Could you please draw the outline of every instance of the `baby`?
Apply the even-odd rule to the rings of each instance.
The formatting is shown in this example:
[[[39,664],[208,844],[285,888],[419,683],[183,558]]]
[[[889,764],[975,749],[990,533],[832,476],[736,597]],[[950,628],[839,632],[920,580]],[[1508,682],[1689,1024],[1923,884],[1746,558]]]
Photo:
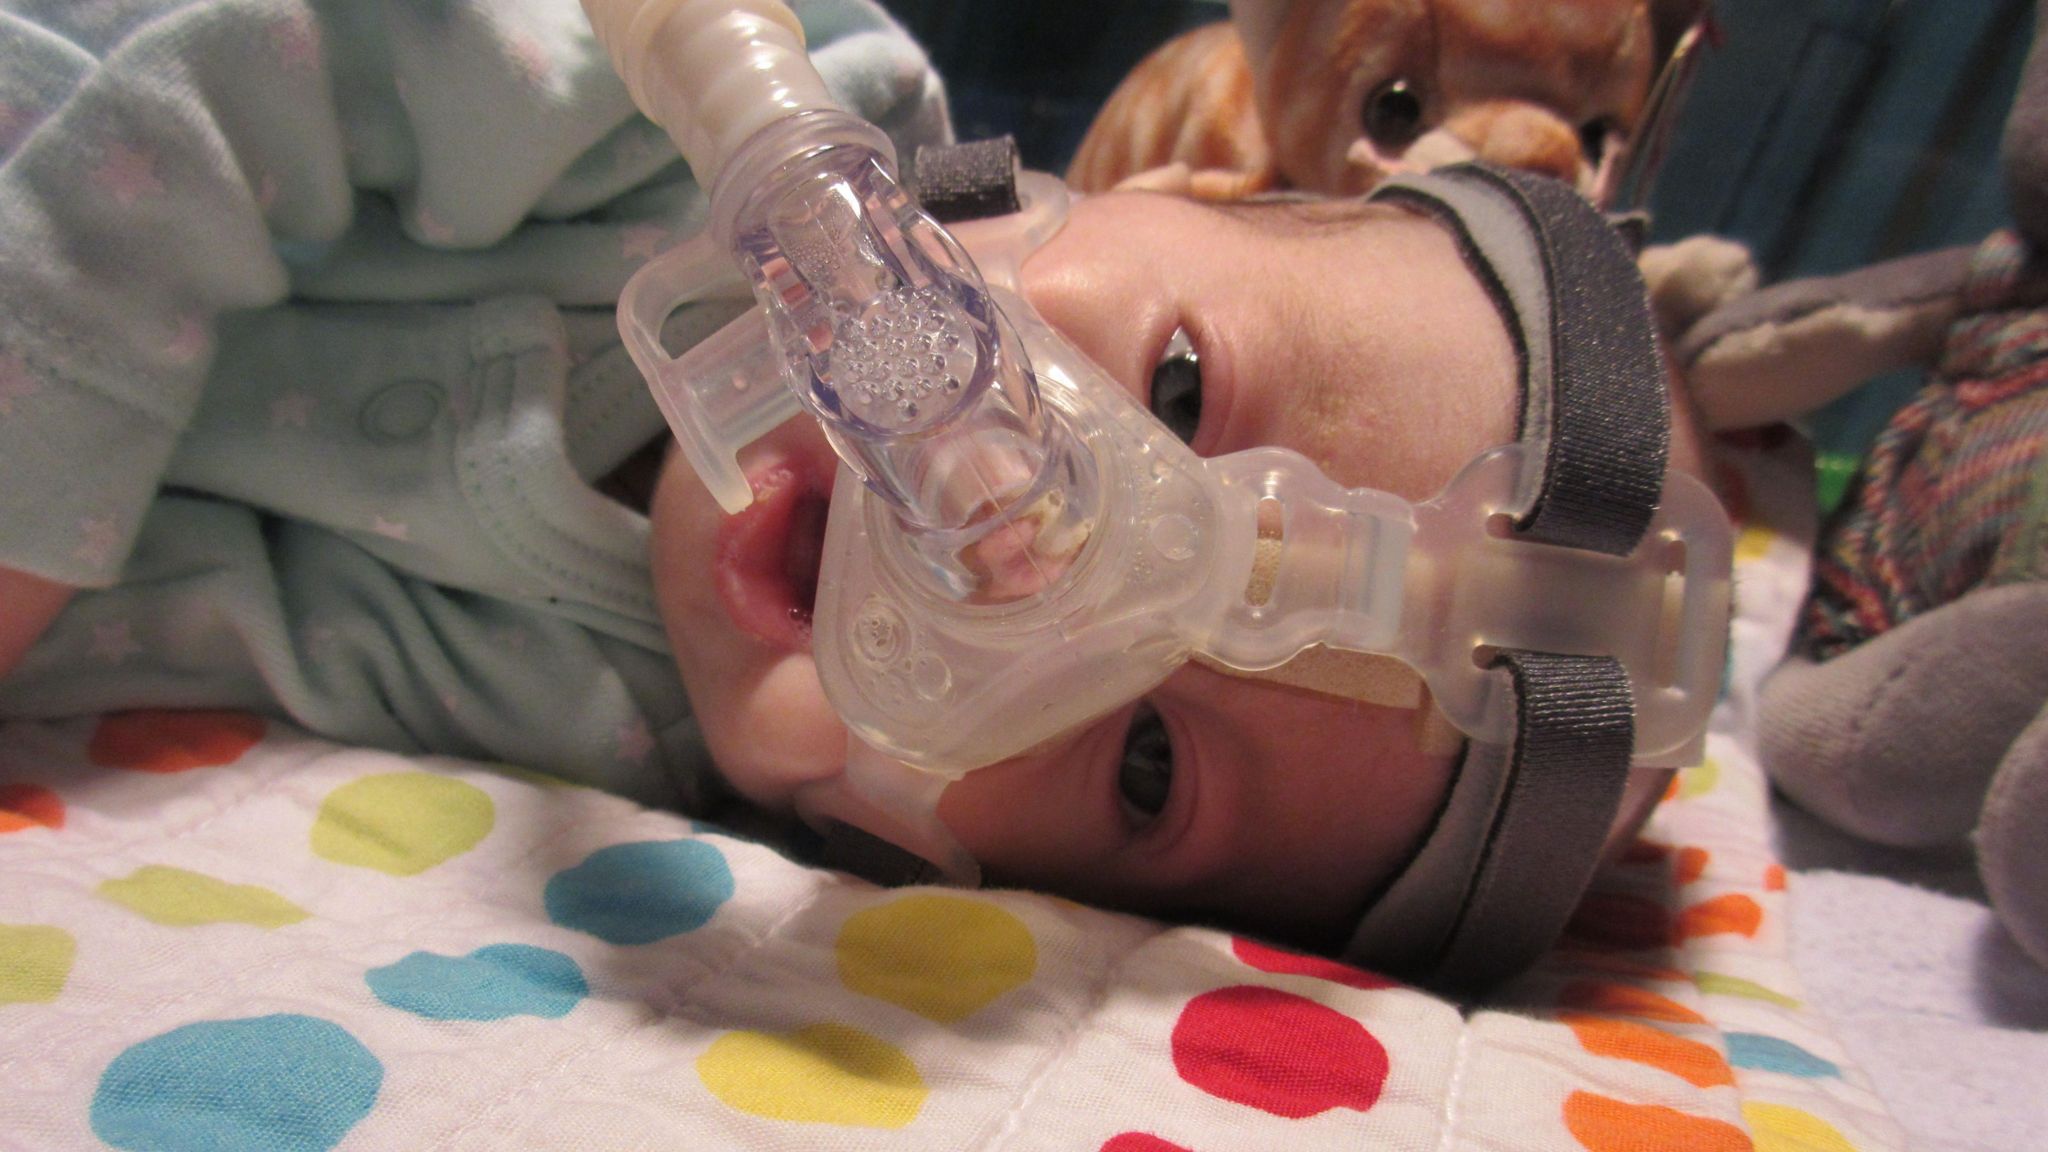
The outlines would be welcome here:
[[[315,303],[304,291],[290,304],[224,323],[206,386],[208,401],[238,393],[240,417],[198,415],[124,567],[87,582],[20,520],[0,529],[0,676],[0,717],[153,705],[262,707],[341,740],[520,761],[650,800],[711,808],[727,788],[761,811],[789,814],[788,782],[837,769],[848,735],[824,697],[809,649],[809,621],[834,456],[809,420],[794,420],[757,445],[745,462],[756,502],[726,517],[674,452],[662,466],[643,522],[633,476],[649,455],[602,416],[625,399],[621,357],[600,312],[496,301],[396,311]],[[1335,481],[1426,499],[1477,453],[1516,438],[1518,353],[1498,310],[1443,226],[1402,208],[1345,201],[1208,207],[1150,194],[1089,198],[1023,269],[1026,294],[1046,318],[1142,401],[1164,405],[1197,454],[1215,455],[1266,443],[1298,449]],[[1458,769],[1458,757],[1419,738],[1414,714],[1186,666],[1143,699],[1034,752],[970,774],[943,794],[938,816],[996,882],[1040,888],[1130,910],[1234,925],[1318,947],[1337,948],[1434,826]],[[336,405],[376,446],[370,467],[332,472],[306,457],[347,448],[321,408]],[[1607,840],[1611,849],[1640,825],[1665,782],[1652,772],[1635,777]],[[569,489],[556,511],[508,532],[531,470]],[[587,520],[645,532],[644,567],[595,550]],[[1700,454],[1680,410],[1671,466],[1697,472]],[[1167,351],[1175,331],[1185,332],[1199,361]],[[23,375],[40,362],[39,344],[13,356]],[[689,755],[699,729],[714,769]],[[35,417],[35,404],[16,401],[7,417]],[[555,558],[582,570],[550,580]],[[441,443],[423,458],[402,446]]]

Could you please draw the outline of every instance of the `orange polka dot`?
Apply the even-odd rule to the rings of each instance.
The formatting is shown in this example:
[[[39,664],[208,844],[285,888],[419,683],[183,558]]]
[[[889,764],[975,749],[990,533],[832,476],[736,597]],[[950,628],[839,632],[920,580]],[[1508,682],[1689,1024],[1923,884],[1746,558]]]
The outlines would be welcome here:
[[[1587,1016],[1573,1016],[1566,1019],[1583,1048],[1594,1054],[1655,1067],[1679,1076],[1695,1086],[1704,1088],[1734,1084],[1733,1075],[1726,1059],[1713,1047],[1634,1022]]]
[[[1619,893],[1594,893],[1584,897],[1567,926],[1567,934],[1572,938],[1591,945],[1624,950],[1642,950],[1666,946],[1671,940],[1670,913],[1662,903],[1644,897]]]
[[[1709,853],[1704,849],[1696,847],[1686,847],[1678,851],[1673,872],[1673,880],[1680,886],[1691,884],[1703,876],[1710,859]]]
[[[1763,884],[1765,890],[1776,892],[1786,890],[1787,882],[1786,871],[1782,865],[1773,864],[1764,869]]]
[[[88,756],[96,765],[155,773],[175,773],[203,767],[223,766],[235,762],[265,735],[265,722],[260,718],[244,712],[209,710],[141,710],[108,715],[99,722],[88,745]]]
[[[1707,1024],[1707,1020],[1699,1014],[1664,996],[1632,986],[1595,981],[1578,981],[1564,987],[1559,996],[1560,1007],[1613,1016],[1623,1016],[1676,1023]]]
[[[1684,1113],[1665,1106],[1632,1104],[1582,1091],[1573,1091],[1563,1105],[1563,1119],[1572,1136],[1590,1152],[1634,1152],[1653,1148],[1665,1152],[1752,1152],[1752,1142],[1741,1129],[1724,1121]]]
[[[1762,909],[1752,897],[1739,894],[1730,894],[1711,899],[1686,908],[1679,914],[1678,939],[1683,940],[1713,935],[1737,934],[1753,938],[1762,924]]]
[[[62,828],[65,822],[65,806],[57,794],[46,787],[28,783],[0,784],[0,834],[18,831],[31,827]]]
[[[1561,947],[1559,953],[1569,958],[1573,968],[1633,979],[1680,983],[1691,983],[1691,976],[1674,968],[1646,963],[1639,958],[1613,953],[1570,949]]]

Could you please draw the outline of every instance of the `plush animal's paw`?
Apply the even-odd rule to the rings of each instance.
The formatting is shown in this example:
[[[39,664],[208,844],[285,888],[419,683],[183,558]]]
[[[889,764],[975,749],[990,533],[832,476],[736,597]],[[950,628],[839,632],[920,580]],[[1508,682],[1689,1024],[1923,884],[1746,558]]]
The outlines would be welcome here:
[[[1276,186],[1274,174],[1269,170],[1240,171],[1221,169],[1194,169],[1185,163],[1177,161],[1124,178],[1114,186],[1113,191],[1146,191],[1179,195],[1201,200],[1222,201],[1241,199],[1271,190]]]
[[[1193,171],[1187,163],[1176,161],[1165,165],[1136,173],[1120,180],[1113,185],[1111,191],[1146,191],[1185,196],[1191,194]]]
[[[1653,245],[1642,251],[1639,261],[1655,317],[1664,336],[1672,342],[1709,312],[1757,290],[1760,275],[1750,250],[1742,243],[1716,236],[1695,236],[1667,245]]]
[[[2020,734],[2048,702],[2048,619],[2048,584],[2033,583],[1985,589],[1918,617],[1823,664],[1794,658],[1778,669],[1762,687],[1759,733],[1763,761],[1775,784],[1797,803],[1848,832],[1882,843],[1916,848],[1960,841],[1976,826],[1992,776]]]
[[[2042,849],[2048,842],[2048,709],[2043,710],[2013,744],[1993,779],[1975,837],[1980,871],[1995,910],[2011,935],[2036,962],[2048,968],[2048,852]]]

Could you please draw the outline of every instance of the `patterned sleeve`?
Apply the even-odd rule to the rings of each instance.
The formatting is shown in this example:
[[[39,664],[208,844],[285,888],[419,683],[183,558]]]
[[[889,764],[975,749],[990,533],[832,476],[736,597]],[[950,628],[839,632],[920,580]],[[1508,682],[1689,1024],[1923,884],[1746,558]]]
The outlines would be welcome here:
[[[659,212],[668,223],[690,218],[702,195],[657,130],[636,115],[574,0],[482,6],[411,0],[376,5],[302,0],[12,0],[0,7],[0,564],[77,587],[112,585],[204,387],[219,315],[304,295],[353,300],[468,299],[505,292],[538,292],[566,303],[608,303],[634,265],[676,237],[632,214]],[[819,68],[838,97],[900,138],[930,140],[946,132],[943,95],[921,51],[868,0],[797,0]]]

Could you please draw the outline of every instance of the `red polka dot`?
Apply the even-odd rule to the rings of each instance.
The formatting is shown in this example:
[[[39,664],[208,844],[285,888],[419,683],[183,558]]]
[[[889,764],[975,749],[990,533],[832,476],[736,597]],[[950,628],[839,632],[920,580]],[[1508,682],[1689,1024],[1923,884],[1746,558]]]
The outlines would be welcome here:
[[[235,762],[264,736],[264,720],[244,712],[200,710],[142,710],[107,715],[97,726],[88,745],[88,756],[96,765],[155,773],[175,773],[203,767],[223,766]]]
[[[1785,891],[1787,883],[1786,871],[1781,864],[1773,864],[1764,869],[1763,884],[1766,891]]]
[[[1671,941],[1671,915],[1662,903],[1639,896],[1616,893],[1593,893],[1583,899],[1568,924],[1567,933],[1572,939],[1594,946],[1628,950],[1644,950],[1663,947]]]
[[[1704,849],[1697,847],[1686,847],[1679,850],[1673,872],[1673,879],[1680,886],[1691,884],[1702,877],[1710,861],[1710,854]]]
[[[18,831],[31,827],[62,828],[65,822],[66,810],[61,798],[47,787],[27,783],[0,784],[0,834]]]
[[[1233,952],[1240,961],[1255,969],[1270,973],[1308,976],[1367,991],[1399,987],[1398,982],[1378,974],[1353,967],[1327,958],[1283,950],[1250,940],[1235,937],[1232,942]]]
[[[1679,914],[1678,938],[1682,940],[1714,935],[1740,935],[1753,938],[1761,927],[1762,909],[1751,896],[1730,894],[1692,905]]]
[[[1191,1152],[1191,1150],[1148,1133],[1128,1132],[1113,1137],[1101,1146],[1100,1152]]]
[[[1171,1045],[1175,1069],[1185,1082],[1213,1096],[1291,1119],[1307,1118],[1337,1107],[1368,1111],[1379,1099],[1391,1066],[1385,1047],[1358,1022],[1315,1001],[1276,989],[1236,985],[1197,996],[1184,1007],[1172,1032]]]

